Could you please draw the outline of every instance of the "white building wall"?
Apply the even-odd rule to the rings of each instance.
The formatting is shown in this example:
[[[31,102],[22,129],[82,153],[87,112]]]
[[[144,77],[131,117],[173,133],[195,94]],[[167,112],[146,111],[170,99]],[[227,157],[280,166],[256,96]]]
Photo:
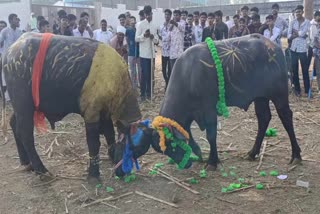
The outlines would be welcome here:
[[[131,15],[136,17],[138,23],[139,20],[140,22],[139,15],[139,11],[144,8],[142,7],[140,7],[136,10],[126,10],[126,9],[125,5],[119,3],[117,8],[108,8],[102,7],[101,10],[101,19],[106,19],[108,24],[112,26],[115,31],[116,28],[119,24],[118,16],[128,11],[129,11]],[[164,21],[164,15],[163,10],[162,8],[158,8],[153,10],[153,22],[155,22],[157,26],[161,27],[160,26]]]
[[[31,7],[30,1],[32,0],[22,0],[19,2],[14,2],[0,3],[0,20],[3,20],[7,22],[8,25],[8,18],[9,14],[13,13],[17,14],[21,21],[20,22],[20,29],[24,30],[26,27],[30,19],[31,10],[30,5]]]

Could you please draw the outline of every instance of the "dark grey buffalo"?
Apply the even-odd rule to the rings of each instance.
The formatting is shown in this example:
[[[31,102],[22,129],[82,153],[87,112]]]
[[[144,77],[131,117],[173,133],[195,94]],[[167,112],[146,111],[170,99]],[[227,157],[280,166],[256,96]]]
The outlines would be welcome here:
[[[262,142],[266,132],[271,116],[269,101],[273,102],[276,108],[278,114],[290,138],[292,149],[292,155],[290,163],[296,163],[301,162],[300,149],[296,139],[288,97],[288,77],[285,58],[281,48],[277,46],[269,40],[258,34],[254,34],[244,37],[215,42],[223,66],[225,81],[226,100],[227,106],[234,106],[247,110],[251,103],[254,102],[256,115],[258,120],[258,132],[254,146],[248,154],[248,158],[254,160],[257,154],[259,154]],[[218,89],[216,68],[213,60],[206,43],[201,43],[190,48],[176,61],[164,99],[160,111],[160,115],[175,120],[180,124],[189,132],[190,138],[189,144],[195,154],[202,158],[201,151],[198,145],[194,140],[190,129],[191,123],[194,121],[198,124],[201,130],[206,130],[207,138],[210,144],[210,153],[207,167],[215,169],[219,161],[216,144],[217,130],[217,111],[216,107],[218,99]],[[153,138],[152,144],[155,149],[160,152],[159,141],[159,137],[155,131],[149,130],[148,135]],[[173,157],[178,163],[181,159],[181,152],[175,153],[170,151],[170,142],[166,142],[167,150],[163,153]]]
[[[53,36],[45,57],[40,86],[40,104],[39,109],[45,116],[54,129],[54,123],[60,120],[70,113],[80,114],[85,119],[85,127],[90,159],[89,178],[99,178],[99,152],[100,146],[99,135],[103,133],[109,146],[109,153],[114,163],[118,163],[122,158],[124,147],[115,145],[114,123],[127,124],[140,120],[141,116],[136,96],[133,92],[127,66],[118,54],[108,46],[93,40],[73,37]],[[10,121],[17,147],[21,163],[25,167],[38,173],[43,174],[48,171],[37,154],[34,143],[34,114],[35,108],[32,93],[32,84],[33,64],[38,51],[42,35],[34,33],[26,33],[10,47],[3,57],[3,71],[5,75],[9,94],[11,99],[14,112]],[[132,146],[130,147],[135,159],[146,152]],[[124,174],[119,166],[116,174],[120,175]]]

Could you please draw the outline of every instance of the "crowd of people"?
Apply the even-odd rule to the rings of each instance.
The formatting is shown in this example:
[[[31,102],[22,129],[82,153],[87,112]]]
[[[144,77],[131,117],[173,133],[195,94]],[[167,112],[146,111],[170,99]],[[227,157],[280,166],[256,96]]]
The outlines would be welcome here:
[[[176,61],[184,51],[194,45],[205,41],[208,36],[216,41],[230,38],[234,38],[256,33],[261,34],[281,47],[281,38],[287,38],[291,57],[291,69],[293,76],[293,82],[296,96],[301,96],[301,92],[298,73],[300,60],[304,83],[304,92],[308,93],[310,87],[309,68],[314,55],[314,70],[320,72],[320,11],[314,12],[314,19],[310,21],[304,17],[304,9],[302,5],[298,5],[288,19],[284,19],[279,16],[279,5],[275,2],[270,10],[270,15],[266,16],[265,20],[261,20],[258,7],[250,8],[246,6],[241,7],[232,18],[228,16],[224,17],[223,12],[219,10],[212,13],[195,11],[191,14],[186,11],[164,9],[164,23],[158,27],[152,19],[152,6],[145,6],[143,10],[139,11],[139,21],[128,12],[118,15],[119,23],[115,30],[107,24],[107,20],[101,20],[99,29],[93,30],[88,23],[90,14],[82,12],[79,18],[72,14],[68,14],[63,10],[58,11],[58,22],[51,27],[48,21],[42,16],[37,17],[33,14],[30,23],[30,31],[41,33],[51,32],[58,35],[91,38],[109,45],[116,50],[119,54],[128,64],[133,87],[140,90],[141,100],[151,99],[152,66],[155,58],[156,46],[161,44],[162,68],[163,77],[167,86],[169,82],[172,69]],[[4,21],[0,21],[0,54],[5,52],[11,44],[15,42],[23,32],[19,28],[19,17],[15,14],[9,14],[9,25]],[[319,91],[320,95],[320,78],[318,78]]]

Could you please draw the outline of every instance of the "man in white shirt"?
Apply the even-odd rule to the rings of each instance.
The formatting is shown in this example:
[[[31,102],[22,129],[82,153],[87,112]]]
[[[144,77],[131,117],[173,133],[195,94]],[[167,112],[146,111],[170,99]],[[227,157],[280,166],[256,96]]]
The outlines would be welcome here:
[[[104,19],[102,19],[100,23],[101,27],[101,29],[98,29],[93,32],[94,34],[93,39],[94,39],[98,41],[102,42],[106,44],[110,44],[110,41],[113,36],[113,34],[109,31],[107,29],[107,21]]]
[[[268,15],[266,18],[266,23],[268,26],[268,28],[264,30],[263,35],[264,33],[264,36],[281,47],[280,36],[281,38],[281,30],[274,25],[274,19],[273,15]]]
[[[87,25],[87,21],[83,18],[82,17],[79,21],[79,25],[78,28],[73,30],[73,35],[76,37],[78,37],[91,38],[89,33],[86,29]]]
[[[283,36],[287,36],[288,27],[288,23],[282,18],[278,15],[279,9],[279,4],[276,3],[272,5],[272,14],[274,18],[274,23],[276,27],[280,29],[282,37]]]
[[[203,31],[206,26],[207,17],[207,13],[206,12],[202,12],[200,15],[200,23],[199,25],[195,25],[195,31],[194,29],[195,39],[195,43],[197,44],[202,42],[202,37]]]
[[[308,42],[308,50],[307,54],[308,58],[308,67],[309,69],[312,60],[313,54],[313,52],[314,38],[318,31],[319,25],[317,19],[320,13],[320,11],[315,11],[314,16],[314,20],[313,18],[310,22],[310,27],[308,35],[307,44]],[[315,64],[314,62],[313,69],[314,71],[315,69]]]
[[[5,54],[8,49],[12,44],[18,40],[18,38],[22,35],[22,31],[23,30],[19,29],[20,25],[20,20],[16,14],[10,14],[8,18],[9,22],[9,26],[4,28],[1,32],[0,35],[0,45],[1,43],[3,44],[2,49],[2,54]],[[6,84],[4,72],[2,72],[2,82],[4,87],[6,87]],[[5,97],[6,101],[9,101],[10,100],[9,96],[7,92],[5,92]]]
[[[225,24],[228,26],[228,30],[230,30],[234,25],[234,23],[232,19],[231,21],[229,16],[226,16]]]
[[[147,100],[151,98],[151,60],[154,60],[155,56],[155,49],[154,44],[158,43],[157,27],[155,23],[152,22],[152,7],[148,5],[144,7],[146,19],[140,22],[137,28],[135,39],[136,42],[139,42],[139,46],[140,60],[142,72],[141,83],[140,87],[141,93],[141,99],[144,100],[147,96]]]

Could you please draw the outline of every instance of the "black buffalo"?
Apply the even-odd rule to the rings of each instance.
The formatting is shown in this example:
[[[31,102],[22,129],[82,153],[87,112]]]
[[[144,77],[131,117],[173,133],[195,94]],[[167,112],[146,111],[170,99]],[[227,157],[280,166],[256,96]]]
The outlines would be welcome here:
[[[132,89],[127,66],[118,54],[108,46],[93,40],[73,37],[53,36],[45,58],[40,86],[40,103],[39,110],[44,113],[53,128],[55,123],[70,113],[78,113],[84,118],[87,141],[89,151],[90,161],[88,178],[99,179],[99,152],[100,146],[99,135],[103,133],[109,146],[109,154],[115,164],[122,159],[123,146],[115,146],[115,138],[114,123],[121,124],[129,124],[140,119],[141,117],[136,95]],[[26,33],[10,47],[3,57],[3,70],[6,78],[8,91],[11,99],[14,112],[10,121],[22,166],[41,174],[48,172],[37,154],[34,143],[34,122],[33,118],[35,110],[32,93],[32,69],[35,57],[38,51],[42,35],[34,33]],[[144,153],[130,146],[133,151],[134,159]],[[115,174],[122,175],[121,166]]]
[[[254,160],[257,154],[259,154],[262,142],[266,132],[271,116],[269,101],[273,102],[284,127],[290,138],[292,149],[292,155],[290,163],[297,163],[301,161],[300,148],[297,142],[294,130],[292,118],[292,111],[290,110],[288,96],[288,77],[285,58],[281,48],[259,34],[254,34],[244,37],[215,42],[217,50],[223,66],[225,80],[226,102],[227,106],[234,106],[247,110],[253,101],[255,105],[255,110],[258,121],[258,131],[255,143],[253,147],[249,152],[247,158]],[[212,169],[216,168],[219,161],[216,144],[217,130],[217,111],[216,107],[218,99],[218,89],[216,68],[210,52],[206,43],[202,43],[194,46],[184,52],[175,64],[161,108],[160,115],[174,120],[184,127],[190,136],[189,143],[194,153],[202,159],[200,148],[193,138],[190,128],[192,122],[195,121],[199,126],[201,130],[206,130],[207,139],[210,144],[210,153],[208,163],[208,167]],[[159,145],[159,137],[156,131],[149,130],[148,134],[149,138],[153,137],[152,144],[157,151],[161,152]],[[166,150],[164,153],[172,157],[179,162],[181,159],[181,152],[177,154]],[[167,150],[170,149],[170,142],[166,142]]]

